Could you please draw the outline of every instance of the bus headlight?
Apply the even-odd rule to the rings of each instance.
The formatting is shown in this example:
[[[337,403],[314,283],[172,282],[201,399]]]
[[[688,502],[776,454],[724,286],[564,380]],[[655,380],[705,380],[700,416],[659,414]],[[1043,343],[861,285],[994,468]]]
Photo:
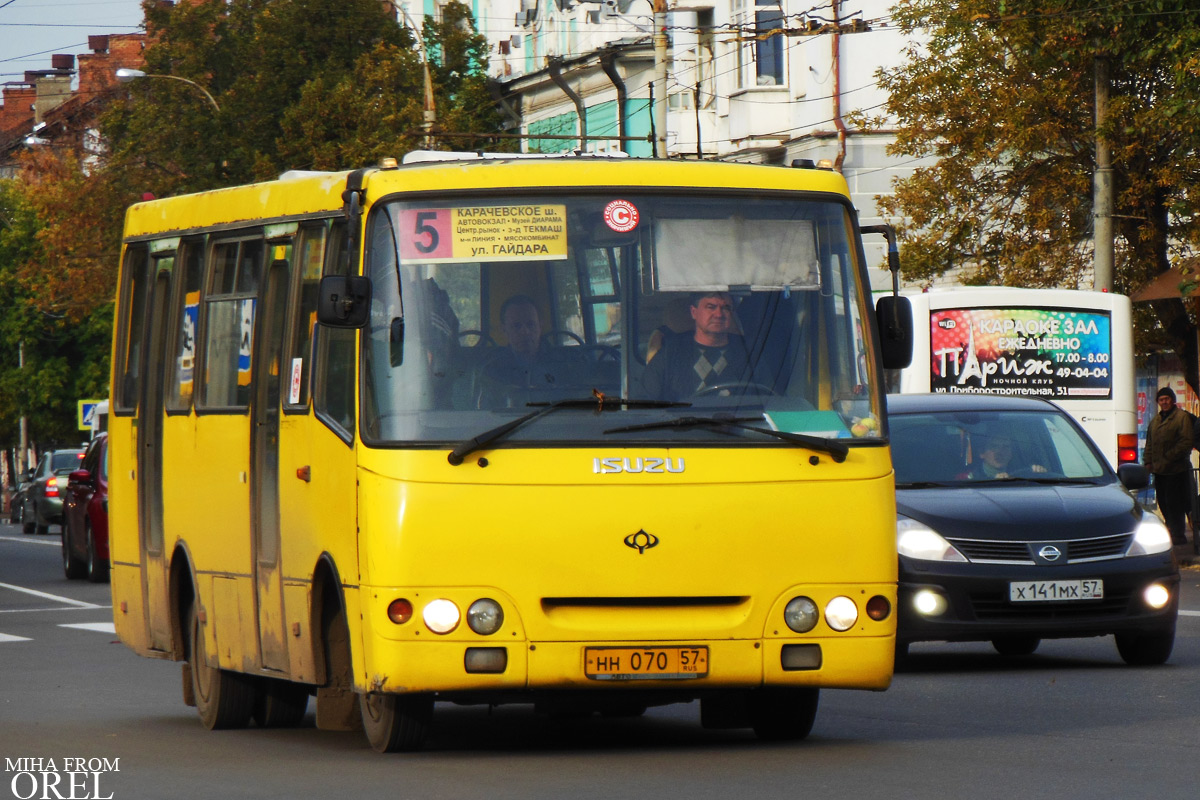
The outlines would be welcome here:
[[[845,631],[854,626],[858,618],[858,609],[853,600],[845,596],[838,596],[829,601],[825,609],[825,618],[828,625],[836,631]]]
[[[1130,556],[1148,555],[1166,552],[1172,549],[1172,540],[1168,529],[1158,518],[1145,512],[1136,530],[1132,541],[1125,555]]]
[[[461,616],[459,609],[452,601],[444,599],[435,599],[426,605],[421,614],[427,628],[435,634],[446,634],[452,631],[458,626]]]
[[[804,633],[813,629],[818,621],[818,610],[816,605],[810,598],[801,596],[792,599],[786,606],[783,613],[787,627],[796,633]]]
[[[922,523],[898,514],[897,521],[897,549],[900,554],[914,559],[949,562],[966,562],[967,560],[958,550],[934,530]]]
[[[482,598],[472,603],[467,612],[467,622],[471,630],[478,634],[487,635],[495,633],[503,625],[504,615],[501,606],[494,600],[487,598]]]

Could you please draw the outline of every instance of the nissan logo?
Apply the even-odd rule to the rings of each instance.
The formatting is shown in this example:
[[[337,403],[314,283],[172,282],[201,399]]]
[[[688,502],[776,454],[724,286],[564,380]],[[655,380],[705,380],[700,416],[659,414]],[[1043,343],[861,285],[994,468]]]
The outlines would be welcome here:
[[[643,554],[645,550],[655,547],[659,544],[659,538],[642,530],[629,535],[624,538],[624,544],[629,547],[638,550],[639,554]]]
[[[1043,559],[1047,561],[1055,561],[1061,557],[1062,553],[1055,545],[1047,545],[1038,550],[1038,555]]]

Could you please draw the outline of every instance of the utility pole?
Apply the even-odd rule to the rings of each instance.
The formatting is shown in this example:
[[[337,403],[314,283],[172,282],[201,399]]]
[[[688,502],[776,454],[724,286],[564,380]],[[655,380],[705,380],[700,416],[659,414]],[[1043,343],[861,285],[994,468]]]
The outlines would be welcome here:
[[[28,437],[27,420],[22,402],[21,414],[19,420],[19,464],[17,477],[20,481],[20,476],[28,467]],[[24,370],[24,343],[23,340],[19,342],[19,368],[22,373],[22,381],[24,384],[23,368]]]
[[[1094,71],[1095,91],[1096,169],[1094,177],[1094,279],[1093,288],[1098,291],[1113,291],[1114,252],[1113,210],[1114,204],[1110,145],[1102,130],[1107,118],[1110,86],[1108,60],[1102,56],[1095,59]]]
[[[667,30],[667,7],[666,0],[653,0],[653,16],[654,32],[653,39],[655,58],[654,101],[654,116],[656,132],[655,143],[655,157],[667,158],[667,45],[668,41]]]

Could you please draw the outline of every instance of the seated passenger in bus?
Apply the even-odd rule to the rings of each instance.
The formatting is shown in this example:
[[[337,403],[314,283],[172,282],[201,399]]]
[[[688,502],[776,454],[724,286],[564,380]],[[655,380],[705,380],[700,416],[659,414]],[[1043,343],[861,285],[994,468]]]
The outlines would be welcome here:
[[[498,349],[483,367],[479,408],[508,407],[523,407],[527,402],[557,398],[571,383],[572,365],[579,361],[563,351],[571,349],[553,347],[542,341],[542,326],[535,301],[527,295],[520,294],[510,297],[502,304],[500,314],[501,329],[507,341],[507,345]]]
[[[652,355],[643,376],[643,386],[648,398],[667,401],[679,400],[709,391],[719,391],[716,387],[735,387],[753,381],[745,339],[735,332],[732,296],[726,292],[694,293],[691,299],[689,311],[693,324],[692,331],[664,336],[661,349]]]

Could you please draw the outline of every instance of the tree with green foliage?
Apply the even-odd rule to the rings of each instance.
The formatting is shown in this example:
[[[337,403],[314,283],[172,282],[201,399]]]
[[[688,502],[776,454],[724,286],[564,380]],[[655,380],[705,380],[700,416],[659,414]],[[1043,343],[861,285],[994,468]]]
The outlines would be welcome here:
[[[891,94],[887,109],[897,136],[890,153],[913,158],[936,157],[937,161],[896,184],[894,195],[881,199],[884,213],[909,220],[903,232],[905,278],[927,282],[953,268],[964,268],[970,283],[1027,286],[1085,286],[1093,263],[1092,232],[1096,132],[1094,110],[1096,61],[1106,59],[1111,77],[1110,114],[1101,132],[1112,145],[1115,189],[1115,290],[1129,294],[1191,253],[1200,238],[1200,198],[1193,190],[1200,166],[1200,6],[1183,0],[1148,0],[1102,5],[1074,0],[966,0],[909,0],[893,8],[895,22],[915,39],[904,64],[881,75],[881,86]],[[1155,308],[1164,329],[1181,350],[1196,337],[1180,302],[1164,301]]]

